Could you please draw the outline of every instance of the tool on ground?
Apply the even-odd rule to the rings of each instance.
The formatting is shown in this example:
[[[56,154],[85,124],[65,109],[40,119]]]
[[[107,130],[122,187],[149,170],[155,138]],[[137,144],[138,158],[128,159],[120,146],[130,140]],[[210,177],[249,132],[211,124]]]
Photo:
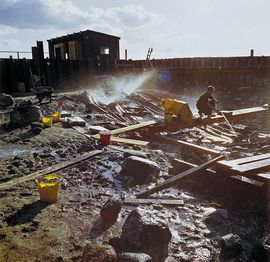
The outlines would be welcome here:
[[[222,111],[220,111],[221,115],[222,115],[226,122],[229,126],[232,131],[237,138],[237,134],[228,120]]]

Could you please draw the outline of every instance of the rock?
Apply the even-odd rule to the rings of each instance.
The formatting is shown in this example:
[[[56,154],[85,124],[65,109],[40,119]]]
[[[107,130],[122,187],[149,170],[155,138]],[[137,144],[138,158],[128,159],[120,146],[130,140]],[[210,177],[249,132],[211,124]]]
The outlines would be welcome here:
[[[126,252],[128,253],[122,253],[118,254],[118,262],[151,262],[152,260],[152,259],[148,254],[142,253],[130,253]]]
[[[0,93],[0,109],[5,109],[12,105],[13,105],[14,101],[14,98],[12,96],[2,93]]]
[[[36,127],[32,129],[32,133],[36,135],[40,134],[42,132],[43,128],[37,127]]]
[[[33,106],[31,102],[26,102],[22,104],[21,104],[13,109],[13,110],[10,114],[10,125],[14,127],[19,127],[24,126],[31,123],[32,122],[39,121],[42,116],[41,113],[40,108],[37,106]]]
[[[251,256],[252,261],[256,261],[260,262],[269,261],[270,257],[270,247],[268,245],[264,245],[259,243],[257,243],[252,247]]]
[[[210,225],[217,225],[221,224],[226,220],[228,219],[228,210],[224,209],[216,209],[214,212],[210,213],[206,219],[205,218],[205,223],[206,223]]]
[[[6,236],[6,234],[5,233],[1,233],[0,231],[0,240],[4,239]]]
[[[39,122],[32,122],[31,125],[31,130],[33,134],[40,134],[42,132],[43,128],[43,124]]]
[[[93,146],[88,144],[82,144],[77,150],[78,153],[88,152],[93,150]]]
[[[31,130],[32,129],[36,127],[43,128],[43,124],[39,122],[32,122],[30,126],[31,126]]]
[[[90,244],[86,246],[85,246],[83,250],[82,262],[116,262],[117,260],[116,252],[112,246],[105,244]]]
[[[124,154],[124,158],[126,158],[130,156],[135,156],[145,158],[147,158],[148,154],[147,153],[135,150],[133,150],[125,149]]]
[[[242,242],[241,238],[238,235],[234,234],[231,233],[226,235],[221,238],[221,256],[226,259],[235,258],[239,256],[243,249]]]
[[[172,235],[170,230],[168,226],[159,218],[155,215],[149,211],[147,211],[137,208],[131,212],[126,220],[122,229],[121,239],[123,244],[122,251],[125,252],[134,252],[145,253],[151,256],[154,262],[160,262],[165,260],[168,254],[168,245],[171,239]]]
[[[105,220],[110,221],[116,221],[118,217],[118,215],[122,208],[123,204],[123,203],[120,197],[118,196],[112,196],[114,197],[110,197],[102,207],[100,213],[101,217]]]
[[[160,172],[160,170],[158,166],[155,162],[139,157],[135,156],[131,156],[127,158],[126,158],[123,163],[122,165],[122,169],[119,175],[120,176],[130,176],[134,177],[135,181],[135,184],[143,184],[151,182],[156,180],[157,179]]]

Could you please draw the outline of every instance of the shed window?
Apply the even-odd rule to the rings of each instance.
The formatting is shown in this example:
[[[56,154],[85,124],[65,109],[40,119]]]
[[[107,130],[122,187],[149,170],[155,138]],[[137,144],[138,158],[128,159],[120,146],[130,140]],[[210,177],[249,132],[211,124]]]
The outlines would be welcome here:
[[[109,53],[109,47],[100,47],[100,54],[103,55],[108,55]]]

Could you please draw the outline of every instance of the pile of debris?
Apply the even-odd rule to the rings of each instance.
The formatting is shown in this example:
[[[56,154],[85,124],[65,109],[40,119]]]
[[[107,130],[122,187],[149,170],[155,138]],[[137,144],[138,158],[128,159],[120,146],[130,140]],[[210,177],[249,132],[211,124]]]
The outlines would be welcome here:
[[[170,123],[164,123],[164,110],[161,101],[167,96],[163,93],[155,93],[148,91],[138,91],[121,100],[107,105],[99,102],[87,92],[57,95],[50,104],[42,104],[38,107],[28,102],[22,101],[9,112],[13,129],[1,129],[1,139],[3,146],[17,145],[14,155],[1,157],[0,212],[3,217],[0,227],[0,260],[11,261],[19,260],[26,261],[30,257],[51,261],[132,261],[207,261],[232,259],[245,261],[252,259],[256,261],[260,249],[262,256],[268,257],[267,236],[257,228],[266,229],[265,217],[260,215],[265,206],[259,200],[264,200],[268,187],[270,160],[269,149],[270,136],[267,129],[255,131],[251,125],[245,127],[245,118],[257,115],[261,116],[256,121],[264,121],[269,113],[267,106],[263,106],[222,112],[230,122],[240,120],[241,124],[233,124],[234,133],[221,115],[217,115],[210,119],[200,119],[195,117],[186,123],[174,116]],[[50,205],[40,202],[38,192],[34,181],[40,177],[52,173],[56,173],[62,176],[59,202]],[[55,112],[60,112],[61,118],[49,128],[44,128],[39,121],[44,116],[51,116]],[[255,213],[250,215],[247,209],[245,216],[240,216],[239,211],[246,202]],[[110,145],[101,144],[101,137],[104,130],[110,134]]]

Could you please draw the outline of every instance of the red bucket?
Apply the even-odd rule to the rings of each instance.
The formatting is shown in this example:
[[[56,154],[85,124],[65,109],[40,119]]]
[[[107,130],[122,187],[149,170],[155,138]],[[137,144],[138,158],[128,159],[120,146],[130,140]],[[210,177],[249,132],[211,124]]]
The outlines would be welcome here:
[[[110,144],[111,132],[109,131],[100,131],[100,143],[103,145],[108,145]]]

